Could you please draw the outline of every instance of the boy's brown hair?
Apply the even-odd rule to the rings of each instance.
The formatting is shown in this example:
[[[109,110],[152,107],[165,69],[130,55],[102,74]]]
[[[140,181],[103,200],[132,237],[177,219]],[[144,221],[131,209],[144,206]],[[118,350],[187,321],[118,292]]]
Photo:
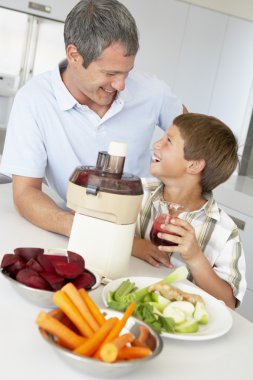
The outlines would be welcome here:
[[[224,182],[229,178],[236,168],[239,162],[238,153],[238,145],[237,140],[231,129],[218,119],[214,117],[202,114],[192,113],[185,113],[175,118],[173,124],[177,126],[184,141],[184,158],[187,160],[196,160],[205,159],[205,167],[201,174],[201,184],[203,192],[211,191],[220,184]]]

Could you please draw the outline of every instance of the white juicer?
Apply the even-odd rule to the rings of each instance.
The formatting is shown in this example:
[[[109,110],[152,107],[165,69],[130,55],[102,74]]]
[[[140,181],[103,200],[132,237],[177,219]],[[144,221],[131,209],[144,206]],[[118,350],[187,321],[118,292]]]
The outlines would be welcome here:
[[[104,277],[111,279],[119,278],[125,275],[128,269],[131,254],[136,222],[143,195],[143,190],[140,178],[131,174],[123,173],[127,144],[118,142],[111,142],[109,148],[108,152],[99,152],[97,160],[96,166],[81,166],[76,168],[69,180],[67,195],[67,206],[75,212],[74,220],[69,240],[68,250],[78,253],[83,256],[87,267]]]

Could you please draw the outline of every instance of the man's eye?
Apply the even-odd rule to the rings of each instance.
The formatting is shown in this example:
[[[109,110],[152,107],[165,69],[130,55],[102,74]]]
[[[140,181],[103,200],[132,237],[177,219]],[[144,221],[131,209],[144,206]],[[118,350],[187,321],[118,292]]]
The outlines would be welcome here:
[[[106,76],[111,77],[115,75],[114,73],[107,73]]]

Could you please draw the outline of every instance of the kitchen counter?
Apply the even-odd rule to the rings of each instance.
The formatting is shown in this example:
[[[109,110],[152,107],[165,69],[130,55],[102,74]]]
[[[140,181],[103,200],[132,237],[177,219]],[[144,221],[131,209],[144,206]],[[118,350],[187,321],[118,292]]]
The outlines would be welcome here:
[[[233,325],[231,330],[223,336],[215,339],[203,341],[189,341],[170,339],[164,339],[164,348],[161,354],[153,361],[147,363],[132,374],[121,378],[127,380],[131,376],[140,380],[157,379],[198,380],[211,380],[218,378],[225,380],[237,380],[241,378],[248,380],[252,378],[251,364],[253,348],[253,324],[232,310]],[[34,321],[40,309],[21,298],[4,278],[0,275],[0,337],[1,341],[0,348],[0,363],[1,379],[6,380],[20,379],[25,380],[53,380],[57,379],[66,380],[77,380],[94,379],[87,375],[79,373],[66,365],[48,346],[41,337]],[[4,253],[12,252],[14,248],[21,246],[30,246],[48,248],[59,247],[66,248],[68,239],[62,236],[45,231],[34,226],[17,214],[12,203],[11,184],[1,184],[0,192],[0,259]],[[132,257],[128,274],[134,276],[164,277],[169,271],[165,268],[155,268],[142,261]],[[102,307],[101,295],[102,287],[101,286],[90,293],[95,301]]]

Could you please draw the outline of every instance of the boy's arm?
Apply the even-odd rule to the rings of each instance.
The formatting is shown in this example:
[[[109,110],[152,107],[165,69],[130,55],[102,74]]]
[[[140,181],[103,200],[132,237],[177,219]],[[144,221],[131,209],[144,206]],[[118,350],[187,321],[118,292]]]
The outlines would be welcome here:
[[[211,266],[209,262],[200,249],[199,255],[195,257],[195,259],[190,261],[188,267],[190,271],[196,285],[219,300],[224,301],[226,305],[232,309],[234,309],[236,305],[236,299],[233,294],[232,288],[229,283],[228,283],[217,275]]]
[[[160,246],[159,249],[163,252],[178,252],[190,271],[194,280],[195,284],[216,298],[225,302],[230,308],[234,309],[236,305],[236,300],[231,285],[219,276],[215,271],[202,251],[197,240],[194,228],[191,224],[184,220],[179,218],[173,218],[170,222],[169,227],[165,226],[161,228],[168,229],[168,233],[160,233],[158,236],[163,239],[171,241],[177,244],[176,246]]]
[[[43,229],[63,235],[68,236],[70,235],[70,233],[74,215],[62,209],[46,194],[42,190],[42,178],[33,178],[13,175],[13,199],[16,208],[21,215],[32,223]]]
[[[134,239],[132,251],[132,255],[145,261],[146,261],[153,266],[158,267],[162,264],[170,269],[175,267],[170,263],[169,255],[167,253],[159,251],[157,247],[153,245],[150,241],[137,237],[134,238]]]

